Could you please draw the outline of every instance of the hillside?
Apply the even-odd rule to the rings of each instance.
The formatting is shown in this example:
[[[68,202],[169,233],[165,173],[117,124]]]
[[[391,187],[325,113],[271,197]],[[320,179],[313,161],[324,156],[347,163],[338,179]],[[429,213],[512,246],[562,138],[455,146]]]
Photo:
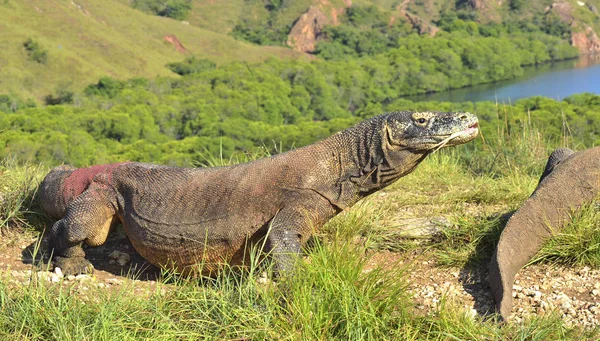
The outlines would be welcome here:
[[[487,34],[495,34],[484,25],[505,25],[515,25],[521,31],[536,29],[575,43],[582,52],[600,49],[600,41],[596,32],[600,32],[600,0],[551,2],[546,1],[524,6],[517,0],[500,2],[480,0],[464,1],[379,1],[323,0],[281,1],[235,0],[225,1],[193,0],[187,20],[183,21],[151,15],[132,8],[132,0],[108,0],[100,2],[85,0],[18,1],[8,0],[0,2],[0,94],[16,95],[24,99],[33,98],[40,102],[45,96],[63,91],[76,91],[106,75],[122,80],[137,77],[177,76],[164,66],[192,55],[214,61],[221,65],[234,61],[256,62],[271,57],[288,59],[307,58],[306,52],[316,54],[318,58],[330,59],[344,51],[332,45],[316,50],[319,43],[328,42],[350,44],[348,40],[379,41],[381,37],[368,35],[385,35],[391,44],[383,49],[396,47],[399,38],[415,32],[424,35],[434,35],[441,30],[468,29],[471,21]],[[23,45],[30,40],[37,49],[38,57],[32,57],[33,52]],[[367,53],[373,55],[382,52],[380,48]],[[330,27],[346,27],[333,32]]]
[[[32,97],[39,99],[62,88],[79,89],[98,80],[102,76],[110,76],[121,79],[175,75],[164,66],[168,63],[181,60],[192,54],[221,63],[237,60],[252,62],[259,61],[272,56],[296,58],[303,55],[286,48],[274,47],[260,47],[237,41],[230,36],[210,31],[171,19],[148,15],[133,9],[123,2],[114,0],[93,1],[89,0],[38,0],[28,1],[8,0],[0,2],[0,93],[17,94],[24,98]],[[32,61],[23,45],[31,37],[47,54],[47,60],[43,63]],[[169,36],[177,39],[185,50],[178,49],[164,38]]]
[[[590,3],[507,0],[0,0],[0,291],[0,340],[565,340],[600,340],[600,198],[582,207],[517,276],[513,290],[514,314],[506,323],[498,323],[488,282],[488,265],[508,218],[534,192],[550,152],[559,146],[580,150],[600,145],[600,94],[580,93],[561,100],[539,97],[503,102],[414,102],[404,97],[521,77],[526,68],[576,57],[582,52],[569,44],[575,34],[591,48],[600,29],[599,0]],[[53,165],[87,166],[126,161],[193,167],[229,166],[288,151],[321,140],[376,114],[397,111],[469,111],[479,117],[480,137],[464,145],[433,152],[411,173],[346,209],[313,234],[289,275],[275,278],[270,255],[256,253],[269,244],[265,238],[252,246],[247,267],[227,269],[211,278],[189,278],[148,264],[135,249],[122,226],[114,226],[103,246],[85,247],[86,258],[94,265],[94,273],[75,276],[50,268],[47,233],[55,223],[42,209],[39,184]],[[188,13],[176,20],[146,13],[165,14],[141,5],[183,5]],[[368,145],[369,150],[398,150],[392,126],[386,126],[386,133],[385,146]],[[194,238],[194,222],[175,227],[181,238]],[[366,172],[383,168],[366,166],[358,174],[386,179],[388,172]],[[266,194],[275,185],[266,178],[263,188]],[[385,159],[368,158],[370,164],[390,163]],[[108,175],[106,186],[120,191]],[[338,162],[323,154],[322,164]],[[215,201],[226,202],[229,197],[212,195]],[[153,190],[148,186],[139,190],[141,196]],[[196,204],[189,200],[180,201],[181,207]],[[65,235],[78,234],[72,224]],[[148,237],[160,243],[160,233]],[[215,194],[224,188],[215,183]],[[224,214],[240,214],[233,208]]]
[[[243,1],[192,0],[193,9],[189,21],[193,25],[218,32],[231,32],[249,30],[253,32],[245,37],[251,41],[255,35],[267,33],[270,37],[264,45],[287,45],[301,51],[312,52],[316,41],[327,39],[323,29],[327,26],[337,26],[347,21],[348,9],[376,7],[389,25],[399,22],[405,22],[419,33],[435,35],[445,18],[456,16],[464,21],[473,21],[479,24],[492,24],[515,23],[520,25],[542,27],[550,31],[564,25],[570,31],[566,38],[579,48],[582,53],[600,51],[600,21],[600,0],[579,1],[575,0],[553,0],[535,1],[513,0],[506,1],[484,0],[424,0],[420,1],[410,0],[399,1],[381,0],[339,0],[261,1],[257,0]]]

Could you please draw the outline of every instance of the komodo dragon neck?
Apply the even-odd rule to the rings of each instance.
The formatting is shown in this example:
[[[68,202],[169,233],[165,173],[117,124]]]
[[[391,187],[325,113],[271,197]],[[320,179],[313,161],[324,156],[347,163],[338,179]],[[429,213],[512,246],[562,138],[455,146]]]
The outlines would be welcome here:
[[[364,197],[389,185],[399,178],[409,173],[428,155],[430,151],[416,153],[397,145],[392,146],[386,125],[387,117],[383,115],[365,121],[312,145],[297,149],[294,153],[290,153],[289,161],[302,167],[309,180],[304,183],[308,188],[317,192],[328,200],[339,209],[344,209],[351,206]]]

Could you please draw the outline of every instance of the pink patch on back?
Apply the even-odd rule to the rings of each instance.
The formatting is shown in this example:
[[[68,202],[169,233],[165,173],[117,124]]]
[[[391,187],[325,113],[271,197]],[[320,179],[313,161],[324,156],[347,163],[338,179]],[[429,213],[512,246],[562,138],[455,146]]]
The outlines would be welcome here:
[[[118,163],[92,166],[87,168],[81,168],[77,169],[63,181],[63,196],[66,203],[68,203],[81,194],[88,188],[95,176],[101,173],[107,174],[110,183],[112,176],[112,172],[118,167],[129,162]]]

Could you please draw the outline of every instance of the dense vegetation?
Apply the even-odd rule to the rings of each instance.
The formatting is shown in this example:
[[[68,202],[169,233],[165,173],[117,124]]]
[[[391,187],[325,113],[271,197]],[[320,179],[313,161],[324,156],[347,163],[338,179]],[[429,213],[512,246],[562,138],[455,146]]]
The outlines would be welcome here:
[[[497,48],[514,45],[521,49],[531,49],[537,58],[523,57],[520,65],[528,65],[576,56],[576,51],[560,40],[570,38],[571,26],[561,21],[554,13],[537,14],[530,20],[509,20],[499,23],[494,22],[486,23],[478,22],[477,12],[465,9],[459,4],[458,11],[444,11],[434,23],[442,31],[437,33],[448,40],[448,33],[455,33],[449,37],[454,43],[460,40],[476,40],[476,44],[487,41],[478,39],[479,37],[502,38],[501,42],[484,48]],[[327,59],[352,59],[357,57],[378,55],[391,49],[404,47],[403,39],[412,34],[428,35],[431,29],[408,23],[406,18],[398,14],[396,7],[385,9],[381,6],[370,4],[355,4],[345,9],[340,18],[341,22],[337,25],[328,25],[319,33],[317,47],[314,53],[320,57]],[[276,18],[282,12],[288,11],[293,4],[283,1],[266,1],[263,6],[267,14],[242,17],[231,33],[234,37],[261,45],[285,45],[291,25],[281,25],[281,21]],[[519,1],[510,2],[511,11],[519,12],[524,4]],[[462,52],[462,47],[452,48],[453,52]],[[539,48],[548,50],[540,54]],[[534,41],[538,42],[533,46],[528,46]],[[560,51],[555,51],[557,44]],[[532,42],[524,44],[523,40]]]
[[[320,58],[334,63],[320,65],[319,69],[327,73],[340,74],[337,70],[344,69],[344,73],[352,75],[348,82],[353,82],[352,88],[361,87],[363,83],[375,83],[389,92],[371,99],[376,103],[384,103],[401,95],[440,91],[519,77],[525,66],[572,58],[578,56],[578,51],[567,42],[572,29],[551,13],[537,14],[530,20],[508,20],[501,23],[478,23],[476,11],[463,9],[442,12],[435,24],[440,30],[432,38],[426,29],[408,23],[394,5],[388,11],[379,5],[356,4],[346,8],[339,18],[340,24],[325,26],[318,38],[314,54]],[[279,15],[292,10],[292,3],[284,1],[266,1],[261,15],[253,14],[248,17],[242,17],[231,33],[236,38],[262,45],[285,45],[290,26],[282,25]],[[350,95],[348,109],[352,111],[363,106],[364,91],[359,91],[361,98]],[[523,4],[517,1],[511,4],[511,11],[521,11]]]
[[[305,145],[326,137],[367,117],[391,110],[464,110],[474,112],[481,117],[484,136],[492,136],[497,133],[493,127],[501,121],[510,133],[531,124],[545,132],[550,141],[566,135],[587,146],[600,143],[600,96],[588,94],[577,95],[560,102],[544,98],[530,98],[499,108],[495,103],[414,103],[398,98],[395,85],[402,84],[407,88],[414,80],[409,77],[390,79],[377,72],[375,64],[356,65],[325,63],[283,62],[274,59],[254,67],[243,63],[234,63],[218,68],[213,64],[198,60],[173,67],[185,73],[198,67],[202,72],[192,72],[180,79],[162,78],[151,80],[137,78],[126,81],[104,78],[73,97],[73,104],[27,108],[26,102],[4,96],[0,108],[7,113],[0,115],[1,158],[80,165],[121,160],[149,161],[183,165],[198,159],[203,151],[228,157],[237,151],[253,151],[262,147],[274,152]]]
[[[481,24],[474,21],[474,12],[459,13],[449,12],[443,14],[436,24],[442,31],[435,36],[451,40],[450,50],[460,55],[463,50],[458,46],[452,46],[461,40],[473,40],[477,45],[484,44],[486,48],[499,48],[495,51],[500,52],[502,46],[516,45],[519,49],[530,50],[535,57],[523,56],[524,52],[520,51],[516,55],[522,55],[521,65],[537,64],[551,60],[568,58],[576,55],[574,49],[567,46],[561,39],[568,38],[571,32],[569,26],[551,16],[545,16],[530,22],[508,21],[500,24],[496,23]],[[411,34],[415,34],[417,30],[407,23],[405,19],[397,18],[390,26],[391,14],[384,12],[376,6],[353,6],[346,10],[345,21],[340,25],[326,27],[323,33],[324,37],[318,44],[315,53],[320,56],[327,59],[346,59],[360,56],[382,54],[391,48],[403,48],[403,38]],[[498,38],[498,43],[491,45],[497,39],[479,39],[483,37]],[[475,52],[481,55],[481,50]],[[468,57],[462,56],[463,61]]]
[[[0,156],[22,160],[81,165],[122,160],[150,161],[182,165],[195,161],[205,152],[228,157],[237,151],[253,151],[260,147],[274,153],[312,143],[363,119],[386,111],[407,109],[466,110],[475,112],[488,124],[506,118],[506,128],[522,127],[525,118],[539,117],[535,124],[546,131],[551,139],[570,133],[587,146],[598,143],[599,117],[597,96],[580,95],[562,102],[539,98],[520,101],[513,106],[503,108],[507,114],[499,119],[499,109],[492,103],[413,103],[400,97],[517,77],[522,74],[524,65],[532,65],[576,56],[577,52],[565,41],[542,32],[543,25],[493,24],[480,25],[464,16],[444,15],[437,24],[443,29],[434,37],[416,34],[401,19],[391,26],[386,23],[390,19],[374,6],[356,6],[348,8],[342,25],[325,29],[327,39],[318,45],[316,53],[322,59],[309,62],[272,59],[256,64],[240,62],[218,65],[213,61],[193,56],[182,61],[169,63],[165,66],[182,78],[134,78],[126,81],[103,77],[80,92],[60,84],[44,100],[48,106],[33,108],[34,103],[14,95],[0,97],[0,123],[2,150]],[[23,45],[34,56],[44,56],[45,50],[35,41],[30,39]],[[135,1],[133,6],[153,8],[178,2]],[[290,3],[271,1],[266,6],[270,12],[277,13]],[[484,135],[496,133],[484,125]]]

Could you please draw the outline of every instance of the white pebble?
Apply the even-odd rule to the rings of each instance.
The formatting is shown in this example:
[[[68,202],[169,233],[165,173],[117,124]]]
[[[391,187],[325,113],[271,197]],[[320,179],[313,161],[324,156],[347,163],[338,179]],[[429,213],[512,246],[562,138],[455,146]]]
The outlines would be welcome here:
[[[63,278],[64,276],[62,271],[60,267],[55,267],[54,272],[58,278]]]

